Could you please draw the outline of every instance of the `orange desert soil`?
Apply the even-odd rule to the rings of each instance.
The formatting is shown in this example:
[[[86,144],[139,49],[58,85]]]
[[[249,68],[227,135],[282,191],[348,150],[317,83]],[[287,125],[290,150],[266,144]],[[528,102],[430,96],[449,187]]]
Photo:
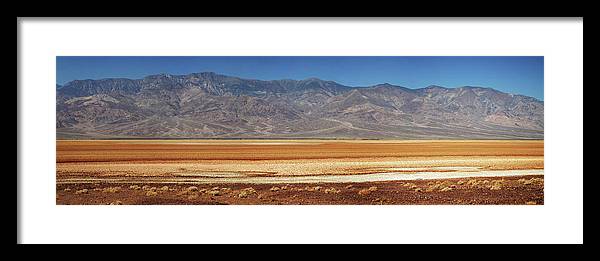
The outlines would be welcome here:
[[[57,144],[57,204],[361,204],[543,204],[543,140],[530,140],[393,141],[385,140],[347,141],[327,140],[89,140],[81,141],[59,140]],[[413,180],[398,180],[405,177]]]

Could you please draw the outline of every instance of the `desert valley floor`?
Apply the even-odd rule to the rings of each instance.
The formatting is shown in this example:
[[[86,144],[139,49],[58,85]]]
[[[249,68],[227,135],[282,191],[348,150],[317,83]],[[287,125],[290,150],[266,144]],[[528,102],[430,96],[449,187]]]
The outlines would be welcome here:
[[[418,140],[412,141],[390,140],[58,140],[57,144],[56,175],[56,204],[291,204],[544,204],[544,148],[542,140]]]

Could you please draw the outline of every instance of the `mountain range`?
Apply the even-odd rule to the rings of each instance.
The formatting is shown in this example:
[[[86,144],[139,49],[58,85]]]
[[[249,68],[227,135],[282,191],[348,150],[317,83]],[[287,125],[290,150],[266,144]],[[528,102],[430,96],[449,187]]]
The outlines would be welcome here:
[[[57,87],[56,121],[57,139],[154,138],[283,138],[396,139],[543,139],[544,130],[544,102],[528,96],[506,93],[489,88],[468,86],[453,88],[436,86],[414,89],[384,83],[365,87],[350,87],[335,82],[312,78],[301,80],[263,80],[245,79],[208,72],[183,75],[158,74],[138,79],[117,78],[94,80],[76,80]]]

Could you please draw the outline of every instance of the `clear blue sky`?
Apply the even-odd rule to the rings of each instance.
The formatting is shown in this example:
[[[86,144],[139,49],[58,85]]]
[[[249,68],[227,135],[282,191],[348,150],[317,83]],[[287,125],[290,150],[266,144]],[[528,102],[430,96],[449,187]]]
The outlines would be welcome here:
[[[446,87],[475,86],[490,87],[504,92],[527,95],[543,100],[543,56],[520,56],[516,57],[500,56],[389,56],[382,57],[366,56],[239,56],[223,57],[213,56],[185,57],[163,56],[132,57],[120,56],[98,56],[90,57],[58,56],[57,61],[57,83],[62,84],[78,79],[125,78],[137,79],[152,74],[167,73],[175,75],[209,71],[221,74],[245,78],[266,80],[285,79],[304,79],[312,77],[335,81],[344,85],[360,87],[369,86],[381,83],[387,83],[412,88],[420,88],[432,85],[438,85]]]

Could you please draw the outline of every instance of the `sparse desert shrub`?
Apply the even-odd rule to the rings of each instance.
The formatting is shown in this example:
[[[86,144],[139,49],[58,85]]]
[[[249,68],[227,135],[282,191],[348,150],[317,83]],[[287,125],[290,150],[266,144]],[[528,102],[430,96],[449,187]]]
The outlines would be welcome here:
[[[415,189],[417,187],[416,184],[408,182],[409,183],[406,183],[402,186],[407,187],[412,190],[413,189]]]
[[[120,191],[121,189],[121,187],[109,187],[102,189],[102,192],[105,193],[115,193]]]
[[[133,185],[129,186],[129,189],[135,190],[139,190],[140,188],[140,186],[136,185]]]
[[[498,190],[502,189],[503,183],[504,185],[504,180],[495,180],[494,182],[493,180],[491,187],[490,185],[490,190]]]
[[[320,186],[316,186],[312,187],[305,187],[304,190],[309,191],[318,191],[322,189],[322,187]],[[302,191],[302,189],[298,190],[301,191]]]
[[[543,180],[544,179],[539,178],[532,178],[530,179],[523,179],[522,183],[525,185],[530,185],[536,183],[540,183],[540,185]],[[520,179],[519,181],[521,181]]]
[[[212,196],[217,196],[221,195],[221,191],[220,191],[219,187],[214,187],[208,190],[204,190],[204,193]]]
[[[78,190],[74,193],[79,194],[83,194],[88,193],[88,189],[80,189],[82,190]]]
[[[257,193],[256,192],[256,190],[254,188],[250,187],[248,188],[243,189],[241,190],[246,191],[250,193],[251,194]]]
[[[145,185],[143,186],[142,187],[143,190],[147,190],[151,187],[149,185]]]
[[[327,189],[326,190],[325,188],[324,193],[328,194],[333,193],[331,194],[336,194],[341,192],[340,190],[333,187]]]
[[[238,195],[239,198],[246,198],[250,195],[252,195],[256,193],[256,190],[251,187],[247,188],[242,189]]]
[[[472,188],[479,185],[480,182],[476,179],[470,179],[472,180],[468,180],[466,183],[466,185]]]
[[[377,191],[378,188],[376,186],[372,186],[367,189],[362,189],[357,193],[360,195],[367,195],[371,193],[372,192]]]
[[[370,194],[371,190],[370,192],[368,189],[363,189],[359,190],[358,194],[362,196]]]
[[[452,182],[447,181],[439,182],[441,181],[436,181],[433,185],[429,186],[426,190],[427,192],[431,192],[437,190],[441,191],[443,192],[452,190],[452,189],[457,186],[451,183]]]
[[[442,186],[438,183],[431,185],[426,189],[427,192],[431,192],[435,190],[440,189],[440,186]]]
[[[205,193],[212,196],[218,196],[222,193],[218,190],[208,190],[210,191],[206,191]]]
[[[272,188],[271,186],[270,191],[275,192],[279,191],[281,189],[279,187],[275,186],[273,187]]]
[[[164,186],[159,189],[162,191],[168,191],[169,189],[169,187],[168,186]]]
[[[231,188],[221,188],[220,190],[222,191],[220,192],[227,193],[231,191]]]
[[[490,190],[501,190],[501,185],[495,184],[491,186],[490,185]]]
[[[191,186],[189,187],[184,189],[177,193],[177,195],[188,195],[196,193],[201,193],[206,189],[201,190],[197,190],[199,189],[195,186]]]
[[[159,194],[155,191],[150,190],[148,191],[147,191],[145,195],[148,196],[155,196]]]

